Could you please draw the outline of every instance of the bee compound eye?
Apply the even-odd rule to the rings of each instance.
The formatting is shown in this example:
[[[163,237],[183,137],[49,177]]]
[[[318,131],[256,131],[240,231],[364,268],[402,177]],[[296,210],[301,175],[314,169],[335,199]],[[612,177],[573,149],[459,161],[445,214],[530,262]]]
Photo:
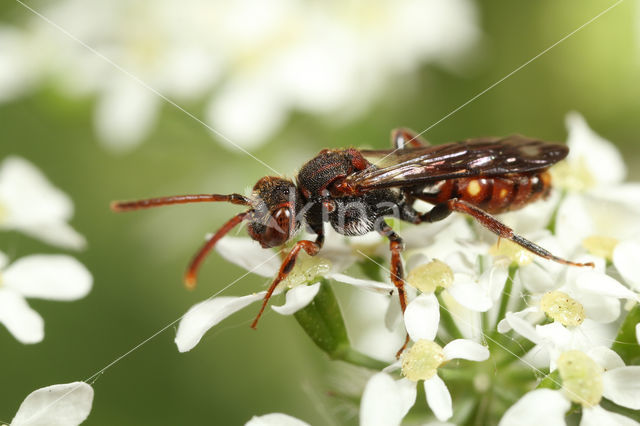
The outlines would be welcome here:
[[[275,247],[283,244],[289,239],[291,232],[292,219],[290,210],[285,207],[281,207],[272,215],[268,224],[262,237],[262,243],[270,247]]]

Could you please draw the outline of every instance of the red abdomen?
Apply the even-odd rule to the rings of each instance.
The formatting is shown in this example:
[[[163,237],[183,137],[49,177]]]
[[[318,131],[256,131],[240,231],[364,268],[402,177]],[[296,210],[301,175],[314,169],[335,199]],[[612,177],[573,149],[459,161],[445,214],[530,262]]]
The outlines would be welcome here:
[[[496,214],[519,209],[532,202],[547,197],[551,188],[551,177],[547,170],[535,173],[505,175],[498,177],[480,177],[451,179],[440,182],[418,198],[433,204],[441,203],[453,198],[458,198],[476,206],[488,213]]]

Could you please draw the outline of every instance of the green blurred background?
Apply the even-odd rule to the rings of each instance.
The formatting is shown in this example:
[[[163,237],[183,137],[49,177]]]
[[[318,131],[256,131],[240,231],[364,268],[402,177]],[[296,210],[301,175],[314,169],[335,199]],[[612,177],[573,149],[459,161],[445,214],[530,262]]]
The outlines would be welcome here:
[[[108,209],[110,200],[185,193],[242,191],[269,171],[246,155],[222,148],[200,124],[166,103],[159,124],[143,145],[132,153],[117,156],[100,148],[91,124],[93,100],[71,101],[46,87],[33,94],[0,106],[0,159],[12,153],[29,159],[74,199],[77,212],[71,224],[88,238],[89,249],[76,255],[94,274],[94,288],[86,299],[70,303],[33,300],[29,302],[46,320],[45,342],[28,347],[17,342],[4,328],[0,328],[0,420],[9,421],[26,395],[37,388],[87,378],[183,314],[192,304],[204,299],[245,272],[213,254],[203,267],[198,288],[190,293],[181,286],[181,273],[206,232],[213,231],[239,208],[225,205],[196,205],[117,215]],[[179,355],[173,342],[175,327],[169,328],[106,371],[94,384],[96,399],[88,424],[241,424],[257,413],[284,412],[315,424],[342,424],[357,421],[347,405],[326,393],[332,389],[333,364],[307,338],[292,318],[267,313],[256,333],[248,327],[257,305],[226,320],[189,353]],[[545,139],[565,141],[564,115],[571,110],[582,112],[593,129],[619,146],[629,165],[631,178],[639,178],[640,78],[639,15],[634,1],[628,0],[429,131],[424,137],[433,142],[516,132]],[[402,125],[421,131],[606,8],[612,1],[575,0],[549,1],[479,1],[477,5],[483,37],[470,65],[456,75],[436,66],[423,66],[416,79],[399,79],[389,85],[385,96],[364,116],[345,125],[303,114],[292,115],[286,128],[252,154],[291,176],[303,161],[325,147],[363,146],[387,147],[389,130]],[[33,253],[60,253],[57,249],[16,233],[3,233],[0,248],[13,258]],[[249,275],[223,294],[244,295],[267,284],[263,278]],[[0,3],[0,20],[14,23],[30,12],[11,0]],[[183,105],[189,111],[200,111],[201,104]]]

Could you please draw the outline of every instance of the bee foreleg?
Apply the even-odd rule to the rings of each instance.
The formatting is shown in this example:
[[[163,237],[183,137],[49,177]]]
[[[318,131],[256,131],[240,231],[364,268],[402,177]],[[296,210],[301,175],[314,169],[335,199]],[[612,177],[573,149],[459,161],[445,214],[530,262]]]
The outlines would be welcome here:
[[[265,309],[269,300],[279,283],[287,277],[295,265],[300,250],[303,249],[311,256],[315,256],[319,251],[323,245],[324,237],[323,235],[318,235],[315,242],[314,241],[304,240],[298,241],[293,247],[284,260],[277,276],[268,289],[263,299],[263,302],[260,310],[250,327],[256,330],[257,324]]]

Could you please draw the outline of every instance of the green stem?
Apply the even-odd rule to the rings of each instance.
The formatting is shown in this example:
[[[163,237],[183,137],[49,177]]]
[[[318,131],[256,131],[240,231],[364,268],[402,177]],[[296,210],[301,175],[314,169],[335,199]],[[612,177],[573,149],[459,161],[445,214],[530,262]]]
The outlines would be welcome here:
[[[636,304],[627,314],[619,330],[614,344],[612,345],[612,349],[619,354],[624,361],[626,365],[636,364],[640,363],[640,347],[636,339],[635,327],[640,321],[640,305]]]
[[[343,361],[354,365],[377,370],[385,368],[387,364],[361,353],[351,347],[343,317],[337,300],[327,280],[322,280],[320,289],[312,302],[304,308],[295,313],[294,316],[302,328],[318,347],[328,354],[331,359]]]
[[[358,366],[380,371],[381,370],[388,366],[388,364],[384,362],[370,357],[360,352],[355,350],[349,346],[345,350],[339,351],[331,357],[334,359],[339,360]]]
[[[505,316],[509,300],[510,300],[512,288],[513,288],[513,282],[515,274],[518,269],[518,264],[513,264],[509,266],[508,276],[503,291],[497,318],[496,316],[496,333],[497,331],[497,325]]]

